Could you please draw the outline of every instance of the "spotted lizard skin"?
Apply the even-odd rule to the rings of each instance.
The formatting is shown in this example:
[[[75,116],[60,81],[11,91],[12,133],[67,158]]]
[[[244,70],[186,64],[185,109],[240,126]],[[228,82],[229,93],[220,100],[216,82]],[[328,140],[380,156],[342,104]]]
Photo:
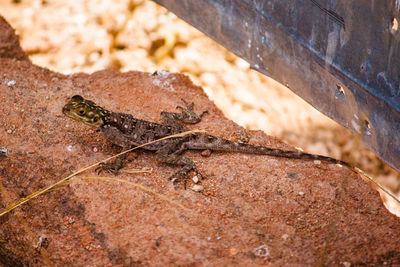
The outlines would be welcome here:
[[[99,127],[104,135],[108,140],[124,149],[128,149],[137,146],[168,136],[184,132],[189,130],[178,122],[195,124],[199,122],[205,113],[197,114],[193,111],[194,104],[185,102],[186,107],[178,107],[182,113],[161,112],[162,124],[138,119],[129,114],[109,111],[97,105],[92,101],[85,99],[81,96],[75,94],[63,108],[63,113],[68,117],[94,127]],[[201,133],[194,133],[181,137],[166,139],[145,146],[141,148],[150,151],[155,151],[157,159],[162,162],[181,166],[182,168],[177,174],[183,177],[192,170],[198,172],[193,161],[188,158],[183,156],[183,152],[187,150],[207,150],[223,152],[235,152],[270,156],[304,160],[317,160],[330,163],[343,165],[354,168],[346,162],[329,157],[296,151],[290,151],[242,143],[234,142],[218,137]],[[115,163],[104,163],[99,170],[104,170],[116,172],[123,166],[124,157],[120,157]]]

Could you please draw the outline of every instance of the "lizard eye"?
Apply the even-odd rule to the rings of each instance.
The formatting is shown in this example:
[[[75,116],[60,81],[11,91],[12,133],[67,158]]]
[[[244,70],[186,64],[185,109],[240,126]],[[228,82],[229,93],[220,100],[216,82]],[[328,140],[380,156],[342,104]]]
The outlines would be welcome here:
[[[79,95],[74,95],[71,99],[77,102],[82,102],[84,100],[83,97],[82,97]]]
[[[93,117],[93,122],[97,122],[98,120],[98,118],[96,116],[94,119]]]
[[[79,111],[79,115],[84,115],[85,113],[86,112],[82,109],[80,110]]]

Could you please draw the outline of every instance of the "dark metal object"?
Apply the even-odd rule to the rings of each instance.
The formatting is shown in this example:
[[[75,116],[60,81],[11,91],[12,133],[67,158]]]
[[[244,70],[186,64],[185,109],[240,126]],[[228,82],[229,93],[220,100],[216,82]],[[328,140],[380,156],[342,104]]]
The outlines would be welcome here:
[[[396,0],[377,1],[363,0],[231,0],[201,0],[193,1],[155,0],[239,56],[247,60],[253,68],[271,77],[285,85],[320,111],[349,129],[362,139],[364,143],[386,162],[393,167],[400,170],[400,65],[400,35],[399,22],[400,1]]]

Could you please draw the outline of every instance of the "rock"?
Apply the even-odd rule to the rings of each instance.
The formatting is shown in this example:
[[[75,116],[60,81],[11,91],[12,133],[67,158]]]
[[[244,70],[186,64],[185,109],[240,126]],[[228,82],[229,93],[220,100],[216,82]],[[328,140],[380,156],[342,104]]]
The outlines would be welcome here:
[[[283,266],[292,264],[333,266],[341,264],[366,265],[399,264],[400,247],[397,242],[400,235],[399,219],[388,212],[381,203],[378,193],[369,187],[362,178],[347,169],[304,161],[233,153],[214,153],[207,158],[192,152],[185,154],[194,160],[205,178],[200,181],[205,191],[201,194],[180,188],[168,187],[167,179],[177,168],[159,163],[151,152],[144,152],[127,165],[153,168],[153,173],[120,174],[116,177],[104,174],[100,178],[93,169],[73,178],[69,182],[31,200],[0,218],[0,264],[7,266],[75,266],[186,265],[203,263],[210,265],[266,265]],[[195,102],[197,111],[207,110],[213,115],[191,128],[202,129],[217,136],[228,136],[233,132],[243,132],[259,145],[290,149],[294,148],[260,132],[248,132],[226,118],[186,76],[172,73],[165,77],[155,77],[147,73],[133,71],[125,73],[106,70],[90,74],[62,75],[32,64],[23,53],[10,26],[0,18],[0,145],[8,149],[8,157],[0,157],[0,206],[2,210],[12,203],[64,178],[74,171],[115,154],[116,150],[99,132],[62,116],[60,110],[70,96],[80,94],[109,109],[133,114],[142,119],[160,121],[159,114],[162,110],[174,111],[181,98]],[[158,193],[143,191],[137,183]]]

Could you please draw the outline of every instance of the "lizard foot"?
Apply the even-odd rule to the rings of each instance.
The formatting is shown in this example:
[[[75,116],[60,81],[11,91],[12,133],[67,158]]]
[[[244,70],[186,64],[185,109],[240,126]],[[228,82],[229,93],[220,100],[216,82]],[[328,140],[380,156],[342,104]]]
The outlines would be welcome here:
[[[97,174],[101,174],[104,170],[106,172],[113,173],[114,175],[118,174],[119,168],[120,170],[122,166],[118,165],[120,164],[112,163],[105,163],[103,162],[99,164],[97,168],[96,166],[95,172],[96,170]]]
[[[196,123],[200,122],[202,117],[206,114],[208,113],[208,110],[204,111],[200,114],[195,113],[194,108],[194,104],[193,102],[189,103],[184,100],[185,99],[181,99],[182,101],[185,105],[185,107],[179,106],[176,107],[176,108],[181,110],[182,114],[181,118],[178,118],[181,120],[186,123]]]
[[[102,171],[110,172],[108,173],[112,173],[115,175],[117,174],[119,170],[123,167],[123,163],[127,156],[127,154],[124,154],[120,156],[116,158],[117,159],[113,162],[101,162],[95,170],[99,175]]]
[[[201,178],[199,179],[203,179],[203,177],[199,170],[193,165],[185,165],[187,166],[183,166],[180,170],[176,172],[168,178],[174,185],[181,180],[183,180],[184,189],[186,190],[187,186],[187,181],[189,180],[188,175],[191,172],[189,171],[193,171]]]

